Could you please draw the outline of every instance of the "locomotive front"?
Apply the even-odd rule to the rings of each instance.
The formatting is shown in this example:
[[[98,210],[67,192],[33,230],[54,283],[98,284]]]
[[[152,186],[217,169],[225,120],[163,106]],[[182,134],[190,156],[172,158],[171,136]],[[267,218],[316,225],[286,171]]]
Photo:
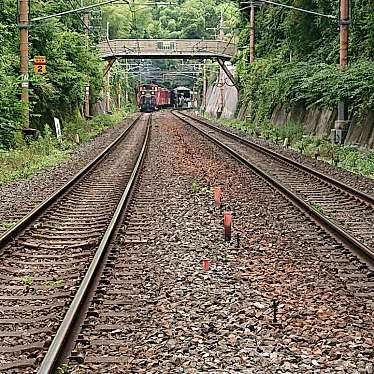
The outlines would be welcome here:
[[[152,84],[146,84],[144,85],[139,85],[137,91],[138,91],[137,96],[137,103],[140,111],[145,112],[152,112],[157,109],[157,102],[156,97],[157,89],[156,85]]]

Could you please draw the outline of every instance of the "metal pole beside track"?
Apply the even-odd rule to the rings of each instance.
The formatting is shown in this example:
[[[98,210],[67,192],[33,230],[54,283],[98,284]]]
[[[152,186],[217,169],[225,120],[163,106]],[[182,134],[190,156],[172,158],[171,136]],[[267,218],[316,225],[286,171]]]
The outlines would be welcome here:
[[[21,86],[22,120],[23,128],[29,128],[30,121],[29,118],[29,54],[29,29],[30,25],[29,18],[29,0],[19,0],[19,16],[18,25],[20,37],[20,62]]]
[[[340,55],[339,57],[340,69],[342,73],[345,71],[348,65],[348,54],[349,34],[350,12],[350,0],[340,0]],[[342,98],[338,105],[338,117],[333,130],[332,131],[332,142],[340,144],[344,144],[345,138],[348,131],[349,122],[348,121],[348,115],[346,99]]]
[[[249,61],[251,65],[254,61],[255,40],[255,7],[253,3],[252,2],[250,9],[250,54],[250,59]]]
[[[90,85],[88,81],[87,84],[85,88],[84,105],[84,115],[87,119],[90,115]],[[89,45],[89,21],[90,23],[89,14],[85,13],[83,17],[83,22],[85,26],[86,47],[88,51]]]

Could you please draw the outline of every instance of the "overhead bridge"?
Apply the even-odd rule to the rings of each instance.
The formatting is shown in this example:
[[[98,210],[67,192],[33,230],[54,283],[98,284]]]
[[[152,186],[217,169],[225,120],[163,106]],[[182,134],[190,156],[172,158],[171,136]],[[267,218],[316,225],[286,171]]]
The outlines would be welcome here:
[[[230,60],[235,54],[238,47],[233,43],[217,40],[181,39],[116,39],[101,42],[98,46],[102,58],[106,60],[110,60],[114,58],[137,59],[219,59],[223,61]]]

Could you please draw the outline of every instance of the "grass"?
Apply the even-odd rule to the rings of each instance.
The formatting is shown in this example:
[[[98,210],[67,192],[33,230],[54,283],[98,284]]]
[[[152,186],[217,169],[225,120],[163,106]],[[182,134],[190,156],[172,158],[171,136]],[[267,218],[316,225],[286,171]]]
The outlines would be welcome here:
[[[52,287],[62,286],[64,284],[64,280],[62,279],[58,279],[56,280],[49,280],[45,282],[45,285]]]
[[[10,181],[30,177],[35,171],[45,167],[49,167],[57,165],[68,157],[68,150],[61,149],[60,147],[44,137],[32,142],[29,144],[25,144],[14,150],[6,151],[0,151],[0,184]]]
[[[63,364],[57,368],[57,373],[60,374],[65,374],[69,373],[69,372],[71,368],[68,364],[65,363]]]
[[[23,276],[25,277],[21,278],[20,282],[27,287],[31,287],[33,283],[33,278],[30,276]]]
[[[214,192],[212,188],[210,187],[202,187],[201,190],[202,193],[205,193],[209,195],[213,195]]]
[[[14,227],[17,223],[18,222],[10,221],[4,221],[0,223],[0,227],[5,230],[8,230]]]
[[[106,129],[114,125],[124,118],[126,113],[119,112],[112,115],[99,115],[88,121],[81,120],[73,123],[68,123],[63,126],[63,141],[59,143],[47,125],[44,135],[35,140],[27,142],[22,139],[18,139],[16,148],[9,150],[0,150],[0,185],[10,181],[27,178],[34,174],[36,171],[46,167],[52,167],[57,165],[69,158],[71,153],[77,146],[76,140],[78,135],[80,142],[85,142],[99,135]]]
[[[194,193],[198,192],[199,188],[199,184],[195,181],[193,181],[191,185],[191,189],[193,193]]]
[[[210,187],[200,187],[199,183],[197,181],[193,180],[191,184],[191,191],[194,193],[200,193],[198,192],[204,193],[209,195],[213,195],[213,189]]]
[[[324,213],[324,211],[321,205],[317,203],[312,203],[311,206],[318,212],[322,214]]]

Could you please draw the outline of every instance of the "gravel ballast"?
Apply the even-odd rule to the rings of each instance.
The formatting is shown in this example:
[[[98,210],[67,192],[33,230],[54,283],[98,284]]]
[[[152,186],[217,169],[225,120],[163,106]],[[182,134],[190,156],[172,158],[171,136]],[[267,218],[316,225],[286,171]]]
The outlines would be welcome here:
[[[156,114],[148,157],[131,210],[132,216],[127,218],[115,244],[113,265],[106,280],[100,287],[82,333],[86,345],[76,346],[75,351],[86,360],[80,366],[72,363],[74,373],[335,373],[372,373],[374,331],[373,308],[370,296],[359,296],[352,280],[367,282],[372,273],[306,218],[276,191],[194,131],[168,114]],[[233,211],[234,229],[232,242],[226,244],[223,239],[222,215],[224,210]],[[215,208],[211,191],[212,186],[221,186],[223,193],[223,210]],[[133,243],[128,239],[126,226],[138,238]],[[202,259],[209,259],[211,269],[203,271]]]

